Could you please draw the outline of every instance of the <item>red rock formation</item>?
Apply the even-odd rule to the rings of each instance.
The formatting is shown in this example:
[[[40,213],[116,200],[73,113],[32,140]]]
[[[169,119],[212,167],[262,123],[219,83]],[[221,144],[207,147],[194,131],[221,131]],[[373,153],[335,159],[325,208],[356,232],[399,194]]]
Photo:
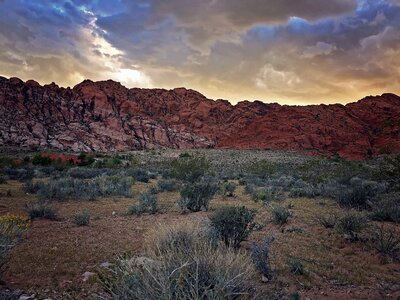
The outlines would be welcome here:
[[[195,91],[181,88],[171,90],[157,89],[127,89],[120,84],[111,80],[98,82],[86,80],[72,88],[61,88],[54,84],[40,86],[37,82],[30,80],[25,83],[17,78],[0,78],[0,145],[15,145],[25,148],[41,148],[74,151],[119,151],[150,148],[210,148],[309,150],[329,155],[337,153],[343,157],[354,159],[360,159],[383,152],[400,152],[400,97],[390,94],[374,97],[368,97],[355,103],[344,105],[283,106],[276,104],[266,104],[259,101],[252,102],[244,101],[234,106],[224,100],[212,101]]]

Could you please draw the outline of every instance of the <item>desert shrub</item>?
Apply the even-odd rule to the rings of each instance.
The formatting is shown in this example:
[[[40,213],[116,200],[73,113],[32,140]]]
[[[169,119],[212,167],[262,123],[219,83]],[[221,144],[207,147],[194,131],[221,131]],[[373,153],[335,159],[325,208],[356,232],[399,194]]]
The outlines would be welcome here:
[[[326,228],[334,228],[337,222],[337,218],[336,214],[330,214],[326,216],[320,216],[316,218],[319,223],[320,224]]]
[[[252,281],[255,271],[251,264],[250,258],[229,248],[217,246],[209,242],[208,237],[204,235],[204,228],[194,231],[193,226],[186,223],[166,231],[165,226],[157,229],[157,234],[150,240],[155,243],[149,243],[144,257],[134,258],[121,258],[113,268],[110,277],[103,276],[102,281],[106,288],[114,299],[223,299],[254,298],[255,290]],[[164,236],[167,231],[168,237]]]
[[[393,258],[397,258],[398,254],[400,250],[400,237],[398,233],[394,229],[381,225],[383,226],[376,226],[371,239],[372,244],[379,254]]]
[[[275,224],[282,225],[286,224],[291,216],[290,210],[285,207],[281,206],[276,206],[272,208],[272,217]]]
[[[157,194],[151,191],[146,191],[148,192],[143,192],[140,194],[139,201],[139,208],[140,212],[149,212],[147,213],[153,214],[157,212],[158,210],[158,205]]]
[[[212,214],[210,218],[212,226],[218,234],[222,240],[227,246],[231,246],[235,248],[239,247],[241,242],[246,239],[252,230],[253,229],[252,225],[255,215],[255,211],[247,209],[247,208],[243,206],[241,207],[224,207],[219,209]]]
[[[105,173],[106,173],[107,170],[95,168],[76,167],[68,170],[67,175],[73,178],[80,179],[88,179],[98,177]]]
[[[385,191],[385,186],[376,182],[372,181],[365,181],[358,178],[351,178],[349,187],[345,189],[341,189],[338,193],[336,199],[340,206],[344,207],[351,208],[365,209],[369,207],[369,203],[374,196]]]
[[[320,190],[316,187],[312,185],[308,184],[302,187],[294,187],[290,190],[289,197],[295,198],[299,197],[312,198],[318,197],[320,194]]]
[[[10,180],[15,180],[22,181],[31,180],[34,176],[34,170],[31,168],[6,168],[5,170],[5,174],[7,175]]]
[[[183,152],[179,154],[179,158],[189,158],[192,156],[187,152]]]
[[[168,192],[176,191],[178,188],[178,183],[174,180],[162,179],[158,181],[158,189],[163,192],[167,191]]]
[[[34,203],[27,206],[27,211],[30,219],[34,220],[35,219],[43,219],[56,220],[57,218],[57,214],[55,210],[45,202],[40,201],[35,203]]]
[[[237,186],[236,185],[234,182],[224,182],[222,185],[222,192],[225,197],[233,197]]]
[[[78,226],[85,226],[89,225],[90,221],[90,215],[88,211],[83,211],[83,212],[76,214],[73,217],[73,223],[77,225]]]
[[[128,212],[127,210],[128,215],[140,215],[142,212],[139,206],[134,204],[135,205],[132,205],[128,207]]]
[[[73,200],[94,200],[100,197],[115,196],[132,197],[132,180],[130,177],[104,176],[95,179],[87,180],[81,180],[68,178],[64,178],[56,180],[52,180],[41,185],[37,193],[39,199],[52,201],[54,200],[58,201]]]
[[[35,154],[32,159],[32,164],[34,165],[47,166],[51,164],[52,163],[52,159],[49,157],[43,156],[40,154]]]
[[[0,175],[0,184],[4,184],[7,183],[7,177],[3,175]]]
[[[391,188],[394,190],[399,191],[400,187],[400,155],[395,155],[397,156],[386,156],[382,162],[380,164],[378,169],[376,173],[376,177],[389,183]]]
[[[287,265],[291,273],[292,273],[296,275],[305,275],[308,273],[303,264],[301,260],[297,258],[292,258],[287,261]]]
[[[6,156],[0,156],[0,168],[9,167],[13,166],[14,162],[14,158]]]
[[[75,179],[65,178],[55,180],[51,180],[41,185],[37,192],[38,198],[43,201],[64,201],[73,199],[74,200],[94,200],[101,195],[100,189],[94,180],[87,181],[84,181]]]
[[[7,261],[9,253],[12,247],[16,245],[20,239],[24,231],[29,227],[29,223],[26,217],[8,214],[0,216],[0,275],[2,275],[4,265]]]
[[[372,204],[372,210],[370,214],[371,218],[376,221],[387,221],[391,222],[400,223],[400,193],[389,193],[391,194],[382,195],[380,199]]]
[[[78,157],[78,165],[81,166],[87,166],[92,165],[95,161],[94,157],[85,153],[80,153]]]
[[[145,170],[138,168],[134,169],[129,169],[125,171],[127,175],[133,177],[136,181],[146,183],[148,183],[150,179],[150,174]]]
[[[209,168],[209,165],[206,160],[204,156],[194,156],[192,157],[188,157],[176,159],[171,162],[170,176],[177,179],[190,182],[194,182],[198,180],[202,177],[205,176]]]
[[[259,202],[259,201],[267,203],[269,202],[280,201],[284,199],[284,194],[282,188],[278,187],[270,186],[269,187],[255,188],[250,192],[251,196],[254,201]]]
[[[43,184],[44,183],[40,182],[33,183],[32,180],[30,180],[23,183],[22,188],[25,193],[32,194],[36,194],[42,186]]]
[[[178,205],[182,211],[189,210],[193,212],[199,211],[203,209],[208,210],[209,203],[218,190],[218,186],[210,181],[202,181],[194,183],[189,183],[185,184],[181,190],[180,195],[181,196],[178,202]]]
[[[272,242],[274,239],[274,237],[269,236],[259,243],[257,243],[253,242],[251,248],[251,256],[253,263],[258,271],[262,274],[268,279],[271,279],[273,274],[272,275],[272,270],[270,264],[270,259],[269,255],[270,251],[270,246]]]
[[[354,211],[348,211],[350,212],[345,212],[345,213],[338,217],[337,222],[335,227],[338,232],[346,235],[350,237],[351,240],[357,240],[358,238],[358,233],[360,233],[363,229],[367,227],[368,223],[368,220],[364,214],[360,212]]]
[[[131,177],[109,176],[104,176],[96,179],[95,182],[99,187],[101,196],[105,197],[108,196],[117,196],[130,197],[133,195],[132,190],[132,186],[134,182]]]
[[[266,160],[263,160],[254,162],[249,166],[248,165],[247,172],[251,175],[263,178],[267,178],[271,176],[277,172],[277,165],[273,163]]]

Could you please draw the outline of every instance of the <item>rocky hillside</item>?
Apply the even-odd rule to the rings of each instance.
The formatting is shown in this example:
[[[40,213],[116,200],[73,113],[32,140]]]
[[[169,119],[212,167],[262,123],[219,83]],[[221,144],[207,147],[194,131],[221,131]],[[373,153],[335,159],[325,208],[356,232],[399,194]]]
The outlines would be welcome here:
[[[86,80],[72,88],[61,88],[54,84],[41,86],[35,81],[24,82],[17,78],[6,79],[0,76],[0,145],[15,146],[31,149],[56,149],[68,151],[122,151],[135,149],[172,148],[222,148],[303,150],[326,154],[338,154],[345,158],[359,159],[385,152],[400,152],[400,97],[393,94],[385,94],[375,97],[368,97],[357,102],[346,105],[338,105],[282,106],[277,104],[267,104],[257,101],[253,102],[243,101],[234,106],[225,100],[209,100],[196,91],[180,88],[171,90],[157,89],[129,89],[112,80],[97,82]]]

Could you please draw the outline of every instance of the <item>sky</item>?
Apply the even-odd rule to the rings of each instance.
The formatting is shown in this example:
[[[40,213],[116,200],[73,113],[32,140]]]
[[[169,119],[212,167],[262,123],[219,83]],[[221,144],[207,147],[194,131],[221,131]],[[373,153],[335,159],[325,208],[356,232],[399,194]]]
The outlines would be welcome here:
[[[400,94],[400,0],[57,0],[0,0],[0,76],[18,77],[24,80],[33,79],[42,84],[55,82],[61,86],[74,86],[85,79],[102,80],[113,79],[128,87],[167,88],[184,87],[194,89],[213,99],[227,99],[234,103],[243,100],[257,100],[295,105],[341,103],[353,102],[367,96],[388,92]]]

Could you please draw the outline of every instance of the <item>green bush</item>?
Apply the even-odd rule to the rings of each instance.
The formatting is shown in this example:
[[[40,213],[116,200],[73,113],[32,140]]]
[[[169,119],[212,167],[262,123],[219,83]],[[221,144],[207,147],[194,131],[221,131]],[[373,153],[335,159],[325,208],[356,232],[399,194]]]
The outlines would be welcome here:
[[[51,164],[52,163],[52,159],[49,157],[45,157],[40,154],[35,154],[32,159],[32,164],[34,165],[47,166]]]
[[[140,215],[142,212],[139,206],[137,205],[132,205],[128,207],[128,215]]]
[[[360,233],[363,229],[367,227],[368,223],[368,220],[364,214],[360,212],[354,211],[350,211],[343,214],[337,219],[336,228],[338,232],[346,235],[349,236],[352,241],[357,240],[358,240],[358,233]]]
[[[56,201],[77,200],[94,200],[100,197],[119,196],[128,197],[132,197],[132,188],[133,180],[129,177],[107,176],[103,176],[89,180],[82,180],[66,178],[54,180],[41,184],[37,192],[38,198],[42,200]]]
[[[301,260],[296,258],[292,258],[288,260],[287,265],[289,268],[290,272],[296,275],[305,275],[308,273],[303,264]]]
[[[194,212],[200,211],[201,209],[208,210],[210,200],[211,200],[218,190],[218,186],[215,184],[208,181],[201,181],[196,183],[188,183],[184,185],[180,193],[180,200],[178,201],[178,205],[183,212],[188,210]]]
[[[222,192],[225,197],[233,197],[236,189],[236,184],[233,182],[224,182],[222,186]]]
[[[34,220],[35,219],[44,219],[55,220],[57,219],[57,215],[56,211],[52,208],[45,202],[39,202],[28,205],[27,209],[28,213],[30,219]]]
[[[136,181],[146,183],[148,183],[151,178],[150,174],[145,170],[138,168],[134,169],[129,169],[125,171],[126,175],[133,177]]]
[[[32,194],[36,194],[42,186],[43,184],[43,182],[39,182],[33,183],[32,180],[28,180],[30,181],[26,181],[22,186],[22,188],[25,193]]]
[[[273,274],[271,268],[270,263],[270,259],[269,255],[270,251],[270,246],[272,242],[274,239],[274,237],[266,237],[262,242],[258,243],[253,243],[251,247],[251,257],[256,268],[256,269],[268,279],[271,279]]]
[[[372,238],[372,244],[375,249],[382,255],[388,256],[393,258],[397,258],[400,250],[400,237],[396,230],[383,226],[377,226],[374,231]]]
[[[291,216],[291,215],[290,211],[286,208],[281,206],[276,206],[272,208],[272,214],[273,220],[275,224],[282,225],[286,224]]]
[[[271,176],[277,172],[277,165],[269,161],[265,160],[260,160],[262,161],[253,162],[248,168],[248,173],[254,176],[257,176],[263,178],[267,178]]]
[[[274,186],[262,187],[257,187],[253,185],[249,184],[251,185],[246,185],[245,191],[250,194],[253,201],[258,202],[264,202],[266,203],[271,202],[280,201],[284,199],[284,195],[283,191],[281,187]]]
[[[163,192],[167,191],[168,192],[176,191],[178,188],[178,183],[174,180],[160,179],[162,180],[158,181],[158,189]]]
[[[209,168],[209,165],[206,160],[204,156],[196,156],[192,157],[188,157],[176,159],[171,162],[171,168],[170,175],[174,178],[181,180],[190,182],[194,182],[198,180],[205,175]]]
[[[393,193],[387,194],[382,196],[378,201],[373,203],[372,208],[370,215],[372,220],[379,221],[385,221],[397,223],[400,223],[400,193]]]
[[[337,218],[336,214],[330,214],[326,216],[321,216],[317,217],[317,221],[323,226],[326,228],[334,228],[337,222]]]
[[[247,209],[247,208],[243,206],[241,207],[225,207],[221,208],[214,212],[210,218],[212,226],[218,234],[222,240],[227,246],[231,246],[235,248],[239,247],[241,242],[247,238],[253,228],[252,226],[255,215],[255,211]]]
[[[397,156],[386,156],[384,160],[381,163],[376,173],[376,177],[379,179],[387,181],[390,185],[393,190],[398,191],[400,190],[400,155],[395,155]]]
[[[0,175],[0,184],[4,184],[7,183],[7,179],[6,176]]]
[[[146,212],[153,214],[157,212],[158,210],[158,205],[157,194],[151,191],[147,191],[140,194],[139,201],[139,210],[141,213]]]
[[[79,213],[73,216],[73,223],[77,225],[78,226],[85,226],[89,225],[90,221],[90,216],[89,212],[85,211],[81,212],[83,213]]]
[[[179,226],[157,228],[153,237],[148,242],[144,256],[137,258],[122,258],[114,265],[110,276],[101,276],[104,287],[110,292],[112,299],[242,299],[253,299],[257,295],[253,283],[255,271],[248,256],[229,248],[221,247],[210,242],[205,224],[195,225],[186,223]]]

